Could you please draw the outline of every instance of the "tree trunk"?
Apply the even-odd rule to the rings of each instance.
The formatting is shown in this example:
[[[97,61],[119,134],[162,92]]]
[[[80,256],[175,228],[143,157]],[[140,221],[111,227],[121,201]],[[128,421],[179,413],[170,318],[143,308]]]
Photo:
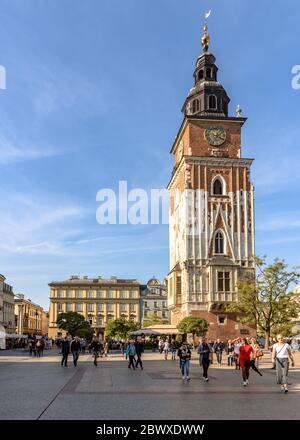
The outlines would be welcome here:
[[[270,343],[269,345],[270,335],[270,328],[269,330],[265,332],[265,349],[269,349]]]

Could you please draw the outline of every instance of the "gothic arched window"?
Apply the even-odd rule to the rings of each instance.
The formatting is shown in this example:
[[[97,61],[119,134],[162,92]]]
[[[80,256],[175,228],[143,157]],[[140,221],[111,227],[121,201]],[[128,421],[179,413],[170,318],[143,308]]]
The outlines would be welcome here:
[[[223,254],[224,252],[224,237],[222,232],[218,231],[215,236],[215,240],[214,245],[215,254]]]
[[[223,186],[221,180],[217,178],[214,182],[213,187],[213,194],[216,195],[222,195],[223,193]]]
[[[211,78],[211,70],[212,69],[208,68],[206,70],[206,76],[207,78]]]
[[[209,95],[209,108],[212,109],[216,109],[217,107],[217,103],[216,96],[214,95]]]

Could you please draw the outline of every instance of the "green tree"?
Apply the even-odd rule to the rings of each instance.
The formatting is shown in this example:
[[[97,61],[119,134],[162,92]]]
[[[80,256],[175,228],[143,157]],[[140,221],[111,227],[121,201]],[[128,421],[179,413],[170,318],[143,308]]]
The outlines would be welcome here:
[[[192,316],[188,316],[181,320],[177,326],[177,328],[180,332],[185,334],[188,333],[192,333],[193,339],[193,344],[196,333],[198,335],[202,335],[206,333],[208,329],[209,325],[209,324],[205,319],[197,317]]]
[[[131,321],[120,318],[118,319],[109,321],[106,327],[105,332],[106,336],[110,337],[114,337],[118,336],[122,338],[125,338],[128,334],[129,332],[138,330],[139,328],[139,324],[135,322]]]
[[[166,321],[159,317],[154,315],[155,314],[150,314],[148,318],[146,319],[144,319],[143,324],[144,327],[149,327],[154,325],[165,324],[166,324]]]
[[[56,322],[59,328],[64,330],[66,331],[73,337],[77,335],[78,331],[85,329],[87,330],[91,328],[88,322],[84,319],[83,315],[80,314],[76,312],[68,312],[66,313],[62,313],[58,314],[57,320]]]
[[[250,276],[243,279],[238,282],[238,301],[228,306],[228,310],[239,314],[238,319],[243,323],[255,325],[257,332],[265,333],[266,343],[268,349],[270,336],[274,335],[279,331],[289,332],[291,327],[293,318],[297,317],[300,309],[299,305],[293,298],[292,293],[289,293],[290,286],[299,281],[300,275],[297,267],[290,270],[284,260],[276,258],[272,264],[266,266],[265,257],[260,258],[256,257],[256,264],[257,274],[256,278]]]

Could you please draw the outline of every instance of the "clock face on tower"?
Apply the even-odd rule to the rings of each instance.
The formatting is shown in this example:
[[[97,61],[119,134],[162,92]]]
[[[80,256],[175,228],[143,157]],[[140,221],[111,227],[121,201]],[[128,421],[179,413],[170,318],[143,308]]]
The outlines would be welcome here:
[[[205,138],[207,142],[211,145],[215,146],[219,146],[223,144],[225,142],[226,138],[226,132],[222,127],[214,126],[206,129],[204,133]]]

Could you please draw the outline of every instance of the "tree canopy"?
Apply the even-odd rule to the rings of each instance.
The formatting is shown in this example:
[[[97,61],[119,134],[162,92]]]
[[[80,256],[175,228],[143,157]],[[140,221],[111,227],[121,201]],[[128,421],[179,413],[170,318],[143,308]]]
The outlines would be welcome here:
[[[73,337],[77,335],[80,336],[80,334],[79,333],[83,331],[88,332],[88,331],[93,332],[89,324],[84,318],[84,316],[76,312],[71,311],[71,312],[62,313],[58,314],[57,320],[57,324],[59,328],[64,330],[66,331]]]
[[[139,329],[139,325],[138,323],[120,318],[120,319],[113,320],[109,321],[107,325],[105,330],[105,334],[109,337],[114,337],[118,336],[125,339],[130,331],[134,331]]]
[[[177,329],[182,333],[192,333],[193,337],[193,341],[196,334],[198,335],[202,335],[206,333],[208,329],[209,325],[209,323],[204,319],[199,317],[189,316],[181,320],[177,326]]]
[[[266,347],[268,347],[270,336],[274,335],[278,332],[282,332],[286,335],[291,332],[292,320],[298,316],[300,307],[298,303],[293,299],[293,294],[289,292],[291,285],[298,282],[300,278],[299,268],[289,269],[284,260],[276,259],[271,264],[267,265],[265,261],[265,257],[260,258],[256,257],[256,278],[250,276],[239,281],[237,286],[238,288],[238,301],[228,306],[228,310],[239,313],[238,319],[243,323],[255,325],[258,332],[263,332],[266,337]]]

